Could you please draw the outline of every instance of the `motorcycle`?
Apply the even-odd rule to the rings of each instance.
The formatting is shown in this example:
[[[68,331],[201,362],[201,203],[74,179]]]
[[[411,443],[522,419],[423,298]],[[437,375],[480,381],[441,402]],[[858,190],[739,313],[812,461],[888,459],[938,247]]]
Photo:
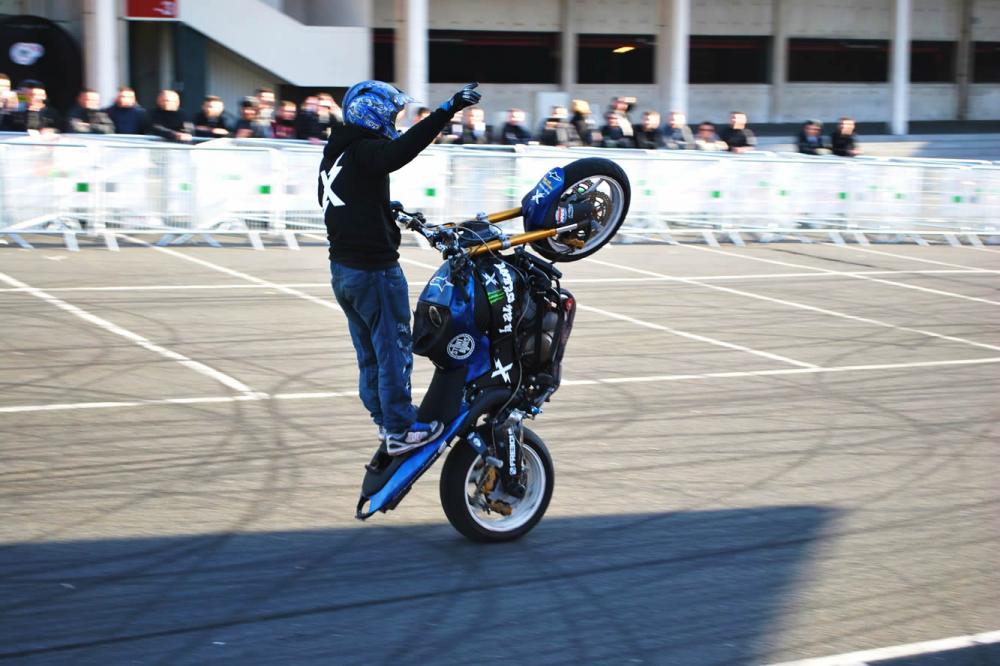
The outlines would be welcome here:
[[[587,157],[547,172],[516,208],[456,224],[430,225],[421,213],[409,213],[394,201],[393,210],[398,224],[423,236],[445,259],[421,292],[414,315],[413,352],[431,359],[436,370],[416,416],[421,422],[440,421],[445,429],[436,440],[398,457],[388,456],[383,443],[367,465],[356,515],[361,520],[396,508],[411,488],[454,441],[443,467],[439,487],[442,507],[453,528],[472,541],[501,542],[517,539],[539,524],[553,493],[554,466],[544,441],[523,423],[537,417],[560,385],[562,360],[574,321],[576,302],[572,294],[560,286],[561,272],[553,263],[577,261],[593,254],[610,241],[622,225],[630,204],[629,178],[612,160]],[[497,224],[523,216],[525,232],[508,237]],[[529,245],[540,257],[527,251]]]

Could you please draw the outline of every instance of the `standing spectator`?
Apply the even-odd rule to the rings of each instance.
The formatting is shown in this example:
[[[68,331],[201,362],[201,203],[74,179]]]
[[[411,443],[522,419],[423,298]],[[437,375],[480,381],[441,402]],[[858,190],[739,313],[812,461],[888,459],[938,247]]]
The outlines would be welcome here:
[[[579,137],[583,145],[601,145],[603,138],[591,111],[589,103],[587,101],[579,99],[573,99],[571,106],[573,113],[570,121],[576,130]]]
[[[431,110],[427,107],[420,107],[417,111],[413,124],[416,124],[431,115]]]
[[[169,89],[160,90],[157,100],[157,108],[151,113],[150,122],[150,133],[171,142],[186,143],[191,143],[193,130],[192,124],[180,108],[180,98],[176,91]]]
[[[321,127],[318,115],[318,97],[311,95],[306,97],[299,109],[296,119],[296,135],[298,139],[307,140],[311,143],[320,144],[324,142],[323,135],[326,128]]]
[[[714,124],[704,120],[698,127],[694,145],[695,149],[705,151],[728,151],[728,145],[719,138]]]
[[[254,96],[258,104],[258,117],[266,122],[270,122],[274,119],[275,113],[275,106],[276,98],[273,89],[261,87],[257,89]]]
[[[7,129],[11,114],[16,111],[19,103],[17,96],[11,89],[11,82],[9,77],[5,74],[0,74],[0,131]]]
[[[667,147],[663,130],[660,127],[660,114],[654,111],[647,111],[643,114],[641,126],[635,130],[635,137],[636,147],[642,149],[653,150]]]
[[[729,152],[738,153],[742,153],[752,151],[756,145],[756,139],[752,131],[747,128],[747,115],[741,111],[733,111],[730,116],[730,126],[722,136],[722,140],[727,144]]]
[[[294,102],[287,100],[283,100],[280,105],[279,109],[271,125],[273,137],[277,139],[296,139],[296,114],[297,108]]]
[[[115,127],[115,132],[119,134],[146,134],[148,121],[146,111],[140,106],[136,104],[136,98],[134,90],[129,87],[121,87],[116,98],[115,104],[105,110]]]
[[[601,133],[603,137],[601,146],[611,148],[629,148],[634,147],[634,142],[631,136],[626,136],[623,129],[620,124],[621,120],[620,115],[610,111],[606,116],[606,125],[602,128]]]
[[[525,126],[526,117],[524,110],[513,108],[508,110],[506,123],[501,127],[498,138],[498,142],[502,145],[510,145],[525,144],[531,140],[531,135],[529,130]]]
[[[461,112],[456,112],[448,123],[433,142],[436,144],[452,144],[461,143],[461,141],[464,129]]]
[[[235,138],[272,138],[271,126],[269,122],[260,118],[258,114],[259,110],[257,101],[255,97],[245,97],[240,104],[240,117],[234,128],[234,134]]]
[[[845,157],[853,157],[861,153],[861,149],[857,146],[855,132],[855,122],[851,117],[844,117],[840,118],[837,129],[832,133],[830,138],[831,148],[834,155]]]
[[[539,135],[539,141],[540,145],[564,147],[581,145],[581,141],[573,124],[568,121],[568,112],[565,106],[552,106],[549,117],[544,122]]]
[[[340,108],[336,103],[331,95],[327,93],[322,93],[317,96],[317,118],[322,136],[324,140],[328,139],[332,131],[342,124],[342,113]]]
[[[26,99],[25,103],[12,113],[9,120],[9,129],[13,131],[26,132],[32,135],[43,135],[56,134],[61,124],[60,116],[55,110],[47,106],[47,93],[42,83],[34,80],[26,80],[21,85],[21,89]]]
[[[623,136],[632,141],[634,138],[634,129],[633,124],[628,114],[631,107],[636,102],[636,98],[632,97],[613,97],[609,110],[609,113],[615,114],[618,120],[617,125],[621,129]]]
[[[233,130],[233,123],[224,111],[224,104],[220,97],[214,96],[209,96],[204,99],[201,109],[194,119],[195,130],[194,135],[198,137],[209,138],[222,138],[229,137]]]
[[[670,112],[668,125],[664,129],[666,148],[674,150],[681,149],[695,149],[695,139],[690,129],[686,123],[686,118],[684,114],[677,111]],[[712,129],[714,135],[714,125]]]
[[[464,110],[462,130],[460,138],[455,142],[461,144],[486,144],[490,143],[491,128],[485,123],[485,115],[483,109],[476,107],[471,107]]]
[[[96,134],[109,134],[114,133],[115,128],[108,114],[100,109],[100,101],[98,92],[90,89],[85,89],[77,96],[77,104],[68,112],[65,131],[69,133]]]
[[[804,123],[797,139],[797,144],[798,152],[802,154],[817,155],[824,155],[829,153],[829,149],[823,144],[823,139],[821,133],[821,122],[814,120],[809,120]]]

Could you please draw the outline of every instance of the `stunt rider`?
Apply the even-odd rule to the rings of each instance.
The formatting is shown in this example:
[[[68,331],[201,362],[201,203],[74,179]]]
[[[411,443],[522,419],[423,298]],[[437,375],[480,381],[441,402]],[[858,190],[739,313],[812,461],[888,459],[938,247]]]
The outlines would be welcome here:
[[[326,145],[319,171],[318,196],[328,233],[332,285],[337,300],[346,316],[360,371],[359,384],[360,397],[378,428],[389,455],[399,455],[436,439],[443,432],[444,424],[418,422],[411,396],[412,343],[410,325],[410,306],[406,279],[397,261],[401,235],[390,209],[389,174],[405,166],[433,141],[456,112],[479,103],[481,96],[473,82],[442,103],[437,109],[401,136],[394,124],[398,115],[413,99],[393,86],[379,81],[364,81],[349,88],[342,103],[344,125],[333,130]]]

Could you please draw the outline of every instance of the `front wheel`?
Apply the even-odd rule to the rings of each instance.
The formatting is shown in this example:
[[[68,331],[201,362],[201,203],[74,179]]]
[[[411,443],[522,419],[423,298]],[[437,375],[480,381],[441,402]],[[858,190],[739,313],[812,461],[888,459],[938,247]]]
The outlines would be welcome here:
[[[543,441],[526,427],[523,431],[523,463],[526,491],[523,498],[515,498],[502,492],[495,468],[490,468],[472,447],[464,442],[459,443],[449,454],[443,466],[440,483],[440,495],[443,509],[449,521],[456,530],[471,540],[481,542],[503,542],[518,539],[535,527],[545,513],[553,492],[554,472],[551,457]]]

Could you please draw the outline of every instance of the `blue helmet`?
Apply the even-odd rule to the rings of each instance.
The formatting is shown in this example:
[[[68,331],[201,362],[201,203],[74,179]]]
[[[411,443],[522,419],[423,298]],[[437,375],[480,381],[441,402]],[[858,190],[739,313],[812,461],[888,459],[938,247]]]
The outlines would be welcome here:
[[[400,134],[395,126],[396,116],[407,104],[415,100],[391,85],[380,81],[368,80],[354,85],[345,94],[342,106],[345,123],[358,126],[377,133],[389,139],[396,139]]]

